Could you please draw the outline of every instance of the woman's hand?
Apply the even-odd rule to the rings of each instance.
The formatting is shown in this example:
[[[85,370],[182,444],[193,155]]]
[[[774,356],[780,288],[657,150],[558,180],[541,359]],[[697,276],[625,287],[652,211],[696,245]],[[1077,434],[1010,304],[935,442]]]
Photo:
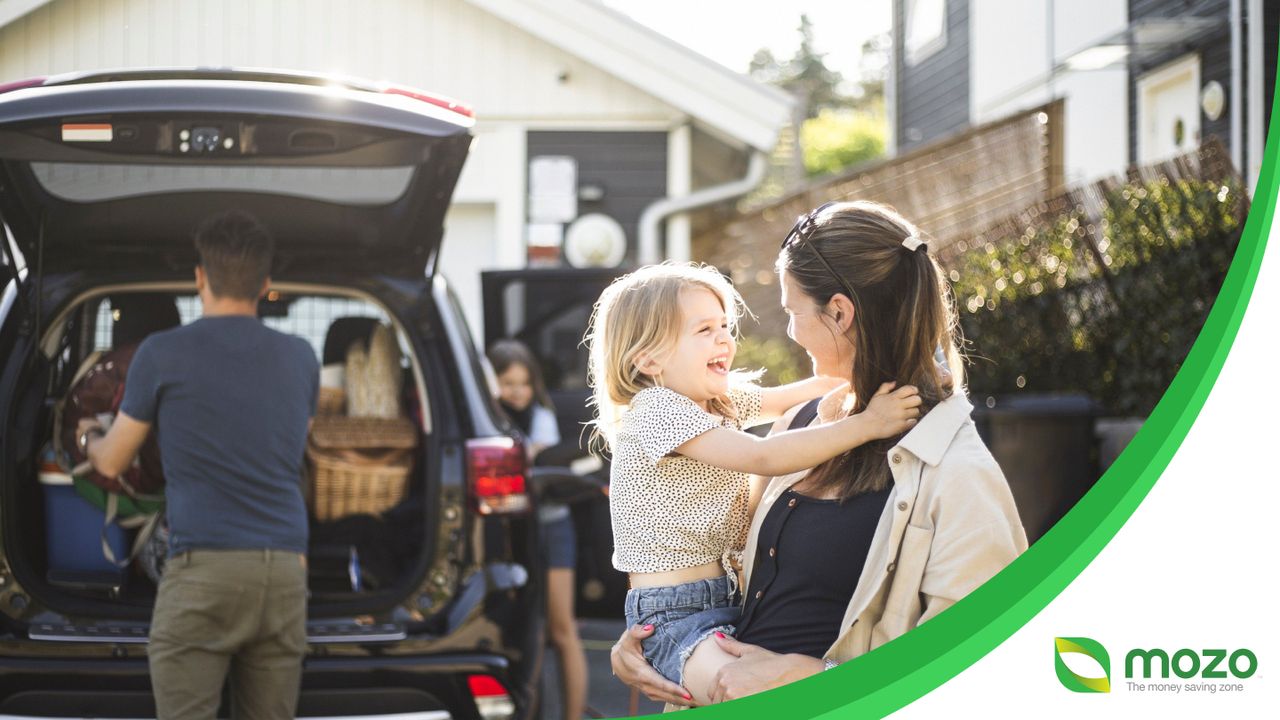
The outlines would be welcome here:
[[[625,631],[611,650],[611,665],[613,674],[624,683],[641,691],[651,700],[683,706],[692,705],[692,696],[681,686],[666,679],[653,668],[644,657],[640,640],[651,636],[654,630],[652,625],[641,626],[635,625]]]
[[[743,697],[772,689],[821,672],[825,666],[823,660],[798,654],[783,655],[769,651],[761,647],[740,642],[727,636],[716,636],[716,642],[722,650],[738,659],[723,666],[716,675],[708,694],[712,702],[718,703]]]

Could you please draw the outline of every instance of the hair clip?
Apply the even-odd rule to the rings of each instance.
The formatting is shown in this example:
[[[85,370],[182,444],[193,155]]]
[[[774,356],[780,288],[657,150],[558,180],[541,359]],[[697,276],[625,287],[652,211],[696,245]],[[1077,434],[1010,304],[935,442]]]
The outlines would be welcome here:
[[[913,252],[922,246],[926,246],[926,253],[927,251],[927,245],[919,236],[919,235],[913,232],[912,234],[903,239],[902,244],[907,250]]]

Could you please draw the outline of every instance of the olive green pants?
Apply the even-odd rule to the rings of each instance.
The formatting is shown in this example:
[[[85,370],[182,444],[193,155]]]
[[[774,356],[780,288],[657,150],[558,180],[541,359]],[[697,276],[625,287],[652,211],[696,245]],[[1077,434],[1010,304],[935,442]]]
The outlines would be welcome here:
[[[193,550],[168,559],[153,612],[148,651],[151,680],[159,720],[214,719],[225,680],[230,672],[232,719],[293,718],[298,698],[302,659],[306,648],[306,561],[299,553],[275,550]]]

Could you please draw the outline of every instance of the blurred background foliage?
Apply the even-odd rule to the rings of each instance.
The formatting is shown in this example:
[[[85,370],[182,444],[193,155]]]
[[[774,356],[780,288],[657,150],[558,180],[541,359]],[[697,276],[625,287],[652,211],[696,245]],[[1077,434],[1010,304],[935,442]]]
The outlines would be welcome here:
[[[850,110],[822,109],[816,117],[808,120],[802,125],[800,134],[805,172],[809,177],[834,174],[850,167],[871,161],[884,155],[885,149],[885,133],[883,120],[875,116]]]
[[[888,124],[884,89],[892,48],[889,33],[874,36],[863,43],[856,77],[847,77],[827,65],[825,54],[816,50],[813,24],[807,15],[801,14],[798,19],[796,49],[790,58],[778,58],[767,48],[760,48],[751,60],[748,73],[756,80],[776,86],[796,98],[795,113],[791,123],[783,130],[773,153],[765,179],[746,201],[747,206],[766,203],[798,190],[811,178],[846,173],[855,167],[884,156]]]
[[[759,381],[767,386],[784,384],[804,379],[812,375],[812,370],[803,351],[787,338],[764,337],[757,332],[739,337],[734,366],[749,371],[764,369],[765,373]]]
[[[1100,186],[1091,203],[1065,201],[1032,208],[1017,218],[949,247],[945,262],[954,289],[969,358],[969,386],[974,397],[1018,393],[1083,392],[1099,400],[1111,415],[1146,416],[1164,393],[1199,332],[1224,279],[1240,237],[1248,202],[1238,178],[1200,180],[1165,177]]]

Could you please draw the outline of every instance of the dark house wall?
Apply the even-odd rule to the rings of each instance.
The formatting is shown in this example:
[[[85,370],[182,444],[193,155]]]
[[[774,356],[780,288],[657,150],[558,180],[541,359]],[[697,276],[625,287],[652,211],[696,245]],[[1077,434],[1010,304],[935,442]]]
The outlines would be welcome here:
[[[534,131],[527,134],[527,155],[529,159],[547,155],[571,156],[577,160],[578,186],[594,185],[604,189],[603,197],[598,201],[578,200],[578,216],[594,213],[606,214],[616,220],[624,228],[628,245],[628,259],[634,262],[638,233],[638,220],[645,207],[666,195],[667,181],[667,133],[659,132]]]
[[[1152,57],[1130,62],[1129,109],[1129,160],[1136,163],[1138,146],[1138,82],[1143,75],[1187,54],[1195,52],[1200,56],[1200,88],[1211,81],[1217,80],[1227,92],[1226,107],[1217,121],[1211,121],[1201,113],[1201,142],[1211,135],[1218,136],[1230,152],[1231,116],[1230,107],[1232,86],[1231,65],[1230,0],[1129,0],[1130,23],[1135,23],[1146,18],[1192,15],[1222,19],[1221,27],[1211,35],[1198,39],[1192,44],[1184,44]],[[1247,97],[1245,110],[1247,114]]]
[[[894,46],[897,93],[896,104],[897,108],[895,133],[899,152],[904,151],[951,134],[968,126],[970,85],[969,70],[969,0],[946,0],[947,10],[946,46],[914,65],[907,65],[904,48],[905,26],[905,0],[895,0]]]

